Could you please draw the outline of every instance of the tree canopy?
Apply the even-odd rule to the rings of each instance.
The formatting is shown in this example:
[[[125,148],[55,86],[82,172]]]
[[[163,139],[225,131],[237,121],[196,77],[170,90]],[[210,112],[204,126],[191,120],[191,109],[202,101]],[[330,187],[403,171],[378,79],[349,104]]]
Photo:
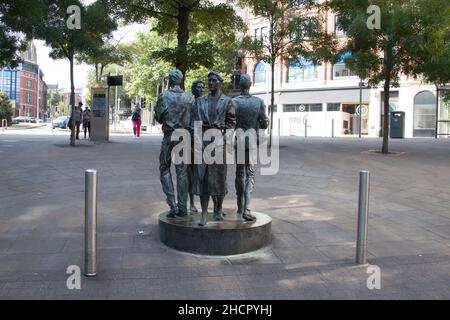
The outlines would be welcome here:
[[[449,11],[448,0],[330,0],[328,4],[333,11],[338,15],[340,28],[344,30],[349,39],[342,51],[349,51],[353,54],[345,62],[363,78],[367,78],[370,84],[374,87],[384,82],[384,109],[383,140],[382,153],[388,153],[389,121],[389,94],[391,86],[397,86],[401,75],[419,76],[423,74],[427,80],[434,81],[438,78],[445,78],[449,68],[444,71],[438,69],[448,65],[448,43]],[[366,11],[372,4],[379,8],[379,27],[368,28],[368,21],[371,17]]]
[[[324,61],[333,60],[336,55],[335,49],[337,45],[333,36],[325,31],[323,22],[324,16],[322,13],[323,6],[317,3],[313,0],[299,0],[295,1],[287,0],[239,0],[240,5],[245,6],[250,8],[255,16],[264,17],[269,23],[267,34],[261,34],[259,38],[254,35],[248,35],[243,38],[241,48],[252,57],[257,60],[262,60],[271,65],[271,102],[270,115],[271,119],[270,124],[270,146],[272,141],[274,94],[274,83],[275,65],[278,60],[288,60],[295,59],[300,56],[307,60],[311,60],[316,64],[320,61]]]
[[[153,52],[154,56],[158,57],[181,70],[184,76],[182,85],[183,89],[187,71],[202,66],[207,68],[215,64],[217,50],[221,48],[214,44],[225,43],[234,38],[237,31],[243,29],[244,25],[241,18],[237,16],[233,8],[227,4],[215,4],[211,1],[199,0],[167,0],[163,1],[157,0],[150,1],[122,0],[103,0],[109,4],[117,16],[128,22],[144,22],[151,18],[155,18],[157,22],[154,27],[159,35],[176,35],[176,42],[173,42],[157,51]],[[218,41],[214,41],[210,38],[192,37],[192,34],[200,34],[203,30],[214,35]]]

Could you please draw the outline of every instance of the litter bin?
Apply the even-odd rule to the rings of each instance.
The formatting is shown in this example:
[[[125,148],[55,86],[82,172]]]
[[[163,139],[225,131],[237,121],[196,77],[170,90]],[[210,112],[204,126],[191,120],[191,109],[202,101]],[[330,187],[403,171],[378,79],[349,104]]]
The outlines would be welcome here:
[[[401,111],[390,112],[390,137],[393,138],[404,138],[405,134],[405,112]]]

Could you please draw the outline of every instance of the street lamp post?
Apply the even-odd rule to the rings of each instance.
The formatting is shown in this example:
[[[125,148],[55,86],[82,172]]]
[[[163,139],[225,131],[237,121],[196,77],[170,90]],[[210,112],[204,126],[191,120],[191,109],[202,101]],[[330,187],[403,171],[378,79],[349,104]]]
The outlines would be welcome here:
[[[363,110],[362,105],[362,89],[364,85],[363,79],[360,78],[359,86],[360,90],[360,94],[359,111],[359,138],[361,138],[362,134],[362,114]]]

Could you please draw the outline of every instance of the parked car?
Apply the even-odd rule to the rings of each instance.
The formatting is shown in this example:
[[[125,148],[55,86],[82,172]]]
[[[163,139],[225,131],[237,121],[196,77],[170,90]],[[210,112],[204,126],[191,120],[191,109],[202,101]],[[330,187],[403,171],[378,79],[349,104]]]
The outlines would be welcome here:
[[[30,120],[31,123],[43,123],[43,120],[42,119],[38,119],[34,117],[33,116]]]
[[[17,122],[31,122],[32,118],[33,117],[25,116],[20,116],[13,118],[12,121]]]
[[[69,116],[61,116],[53,120],[52,124],[53,128],[59,128],[66,129],[68,126]]]

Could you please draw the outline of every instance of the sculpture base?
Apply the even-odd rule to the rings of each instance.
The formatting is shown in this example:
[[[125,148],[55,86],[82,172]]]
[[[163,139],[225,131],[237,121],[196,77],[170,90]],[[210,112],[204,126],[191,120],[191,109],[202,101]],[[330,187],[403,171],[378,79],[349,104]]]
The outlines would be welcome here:
[[[229,255],[240,254],[257,250],[269,245],[271,241],[271,225],[272,219],[267,215],[261,213],[251,212],[256,217],[256,221],[250,222],[245,221],[237,216],[235,212],[224,210],[226,214],[223,221],[214,221],[212,212],[209,213],[207,225],[203,226],[197,225],[202,214],[189,215],[185,218],[166,218],[167,212],[160,214],[159,219],[159,239],[166,245],[178,250],[193,253],[209,255]]]

